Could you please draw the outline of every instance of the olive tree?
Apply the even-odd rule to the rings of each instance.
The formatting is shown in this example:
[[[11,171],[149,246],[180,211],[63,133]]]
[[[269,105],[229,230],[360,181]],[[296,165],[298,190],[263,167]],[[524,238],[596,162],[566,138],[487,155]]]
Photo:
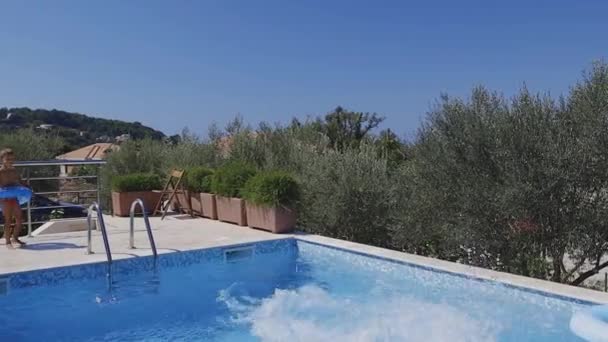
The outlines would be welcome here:
[[[443,96],[424,124],[412,149],[413,156],[407,169],[410,180],[399,216],[399,224],[393,227],[394,244],[398,247],[486,267],[564,282],[579,284],[608,265],[606,258],[608,235],[605,226],[608,203],[608,69],[604,63],[597,63],[589,70],[582,81],[573,88],[569,96],[556,101],[545,95],[533,94],[525,88],[511,100],[480,87],[475,89],[468,100],[455,99]]]
[[[389,231],[396,199],[396,184],[393,180],[386,160],[379,158],[373,146],[364,145],[359,148],[345,151],[328,150],[321,153],[309,153],[299,175],[302,186],[302,206],[299,219],[301,227],[308,232],[385,247],[391,247]]]

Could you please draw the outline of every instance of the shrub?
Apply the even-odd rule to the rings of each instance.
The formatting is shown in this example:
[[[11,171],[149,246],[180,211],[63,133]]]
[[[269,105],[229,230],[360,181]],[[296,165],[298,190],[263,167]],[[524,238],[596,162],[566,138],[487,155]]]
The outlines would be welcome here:
[[[110,177],[117,174],[122,175],[128,174],[143,173],[166,174],[168,169],[164,163],[170,154],[169,148],[160,141],[151,140],[129,141],[120,145],[120,148],[110,153],[107,158],[106,170]]]
[[[187,170],[186,177],[186,186],[189,191],[196,192],[200,193],[203,192],[207,193],[211,191],[211,179],[214,172],[212,169],[204,167],[194,167]]]
[[[114,191],[121,192],[149,191],[161,188],[161,182],[160,177],[154,174],[136,173],[138,174],[133,174],[118,176],[113,177],[112,182],[112,188]]]
[[[288,207],[293,208],[298,202],[300,193],[298,184],[294,178],[288,173],[281,171],[266,171],[258,174],[252,177],[246,184],[243,190],[243,197],[247,200],[257,205],[272,207]]]
[[[228,197],[240,197],[242,189],[248,180],[255,175],[256,172],[254,168],[247,164],[236,162],[232,162],[216,170],[212,177],[211,184],[211,191],[216,194]]]
[[[37,160],[52,159],[60,153],[64,151],[63,149],[65,142],[59,137],[53,135],[37,132],[33,130],[27,129],[12,130],[8,131],[3,129],[0,133],[0,149],[7,148],[11,148],[14,152],[17,160]]]
[[[343,151],[328,151],[322,154],[309,153],[307,158],[308,162],[304,164],[299,177],[302,184],[302,200],[298,226],[310,233],[317,234],[386,247],[390,246],[389,226],[391,225],[392,217],[391,213],[394,208],[396,187],[395,182],[391,177],[386,160],[378,158],[374,147],[362,143],[359,148]]]
[[[179,143],[174,145],[164,145],[164,149],[166,152],[163,162],[163,167],[167,170],[174,168],[186,169],[196,167],[202,165],[213,167],[217,165],[218,157],[216,153],[214,145],[209,143],[204,142],[186,130],[182,134]]]

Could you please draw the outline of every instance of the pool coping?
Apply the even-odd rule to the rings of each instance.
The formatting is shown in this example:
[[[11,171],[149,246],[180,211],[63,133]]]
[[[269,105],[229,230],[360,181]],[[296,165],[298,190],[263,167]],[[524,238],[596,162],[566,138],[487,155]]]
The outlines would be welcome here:
[[[224,244],[215,244],[207,246],[195,247],[190,247],[179,250],[175,249],[158,250],[158,257],[174,254],[194,252],[200,251],[219,250],[248,246],[263,243],[269,243],[293,239],[295,237],[286,235],[279,238],[267,239],[262,238],[242,241],[234,241]],[[35,268],[29,268],[16,271],[4,272],[0,272],[0,279],[10,278],[15,275],[25,274],[35,272],[41,272],[73,267],[84,266],[105,266],[109,263],[105,260],[77,260],[76,262],[51,266],[47,265]],[[117,257],[113,256],[112,265],[123,263],[140,259],[153,258],[152,252],[147,252],[140,255],[135,254],[125,255],[124,254]]]
[[[104,279],[109,288],[118,274],[129,274],[134,271],[155,271],[160,267],[172,267],[203,263],[209,261],[228,263],[235,262],[226,259],[226,252],[241,249],[251,249],[254,254],[260,255],[281,250],[290,245],[296,246],[297,240],[291,237],[283,237],[276,239],[262,239],[254,241],[236,242],[229,244],[179,250],[158,254],[157,259],[152,255],[139,255],[115,260],[110,265],[105,261],[97,261],[51,267],[0,274],[0,279],[8,284],[4,291],[0,290],[0,296],[6,294],[14,289],[35,287],[60,284],[64,281],[94,279]]]
[[[583,304],[608,304],[608,293],[590,289],[512,274],[433,258],[416,255],[353,242],[315,235],[294,235],[295,239],[300,241],[381,259],[452,275],[469,278],[473,280],[487,281],[498,284],[543,295],[577,302]]]

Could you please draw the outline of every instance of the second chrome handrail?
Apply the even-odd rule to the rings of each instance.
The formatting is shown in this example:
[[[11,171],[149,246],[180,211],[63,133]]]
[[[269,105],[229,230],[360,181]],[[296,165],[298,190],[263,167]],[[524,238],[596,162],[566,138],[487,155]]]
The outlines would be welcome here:
[[[131,204],[130,211],[130,236],[129,245],[131,249],[135,249],[134,238],[134,222],[135,210],[138,205],[140,206],[144,220],[150,244],[153,254],[156,259],[157,255],[157,252],[153,235],[149,221],[148,215],[147,215],[145,206],[142,200],[138,198]]]

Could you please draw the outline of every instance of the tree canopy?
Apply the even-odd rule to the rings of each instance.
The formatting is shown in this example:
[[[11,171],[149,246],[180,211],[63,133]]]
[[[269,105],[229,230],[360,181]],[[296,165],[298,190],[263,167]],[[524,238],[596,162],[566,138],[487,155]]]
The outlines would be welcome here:
[[[608,265],[608,231],[605,224],[608,211],[608,69],[605,63],[594,64],[566,98],[555,100],[545,94],[534,94],[524,88],[511,100],[481,87],[474,89],[469,99],[442,97],[423,125],[413,149],[414,153],[408,168],[410,194],[399,214],[402,218],[395,232],[396,241],[404,248],[424,247],[432,235],[433,253],[440,257],[458,260],[481,266],[574,284],[579,284]]]
[[[20,108],[0,108],[0,132],[8,132],[17,129],[35,129],[41,125],[45,124],[54,126],[48,130],[53,134],[62,138],[67,145],[66,150],[73,149],[100,141],[111,140],[113,141],[114,137],[124,134],[128,134],[134,139],[142,139],[146,138],[157,139],[163,139],[165,135],[161,132],[145,126],[138,122],[131,123],[119,120],[112,120],[92,117],[76,113],[71,113],[59,110],[32,109],[25,107]]]

